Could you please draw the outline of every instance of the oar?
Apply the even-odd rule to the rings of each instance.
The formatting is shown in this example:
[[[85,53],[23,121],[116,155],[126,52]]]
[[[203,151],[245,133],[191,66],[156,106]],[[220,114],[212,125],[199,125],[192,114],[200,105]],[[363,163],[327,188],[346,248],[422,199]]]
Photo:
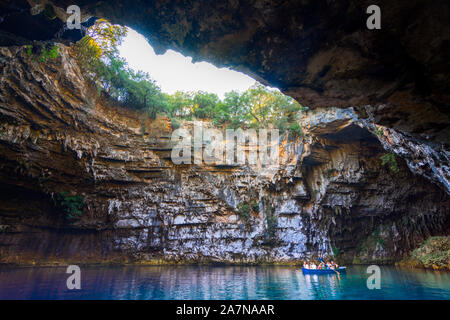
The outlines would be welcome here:
[[[337,270],[333,269],[330,269],[336,272],[338,276],[338,277],[340,281],[340,274]]]

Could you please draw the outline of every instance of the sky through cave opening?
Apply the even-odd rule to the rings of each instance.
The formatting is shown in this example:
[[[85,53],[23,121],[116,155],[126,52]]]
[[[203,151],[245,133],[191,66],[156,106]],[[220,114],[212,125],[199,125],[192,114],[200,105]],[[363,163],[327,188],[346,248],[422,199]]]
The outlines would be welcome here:
[[[132,69],[136,71],[139,70],[149,73],[160,87],[162,91],[169,94],[173,94],[177,91],[202,91],[214,93],[220,98],[223,99],[226,92],[234,90],[241,92],[245,91],[257,81],[252,78],[240,72],[225,68],[219,68],[208,62],[199,62],[193,63],[191,57],[186,57],[179,53],[173,50],[169,50],[162,55],[157,55],[152,47],[145,37],[134,30],[127,27],[127,34],[124,38],[122,43],[119,47],[120,56],[124,58]]]

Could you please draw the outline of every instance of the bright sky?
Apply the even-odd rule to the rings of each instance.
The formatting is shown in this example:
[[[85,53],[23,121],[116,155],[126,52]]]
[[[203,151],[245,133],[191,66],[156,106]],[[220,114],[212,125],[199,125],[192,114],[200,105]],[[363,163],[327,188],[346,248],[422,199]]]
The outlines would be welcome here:
[[[161,88],[163,92],[169,93],[173,93],[177,91],[196,91],[200,90],[215,93],[222,99],[225,93],[233,90],[244,91],[257,81],[242,73],[225,68],[218,68],[211,64],[206,62],[192,63],[192,58],[183,56],[183,55],[172,50],[168,50],[164,55],[156,55],[153,49],[144,37],[132,29],[128,28],[128,34],[119,48],[121,56],[125,58],[132,69],[148,72]]]

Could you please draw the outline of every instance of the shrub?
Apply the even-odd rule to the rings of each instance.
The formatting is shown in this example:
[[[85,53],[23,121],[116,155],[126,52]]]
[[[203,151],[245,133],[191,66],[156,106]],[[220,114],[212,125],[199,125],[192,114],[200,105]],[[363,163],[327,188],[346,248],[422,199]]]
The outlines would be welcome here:
[[[385,166],[387,165],[393,172],[398,173],[399,171],[398,162],[397,164],[395,153],[393,152],[389,153],[388,153],[381,156],[382,165]]]
[[[39,50],[31,45],[29,45],[25,46],[26,52],[26,54],[30,57],[34,55],[33,60],[39,59],[41,63],[42,62],[45,63],[49,60],[57,59],[60,55],[61,50],[59,46],[55,44],[48,48],[48,44],[42,44],[41,46],[41,50]],[[40,56],[39,54],[40,51]]]
[[[259,210],[259,203],[256,201],[252,201],[250,204],[252,209],[254,212],[258,212]]]
[[[266,210],[266,215],[267,233],[269,238],[273,239],[275,236],[277,224],[277,218],[273,212],[272,207],[269,205]]]
[[[333,246],[332,245],[332,250],[334,258],[335,257],[339,257],[340,253],[340,251],[337,247]]]
[[[62,192],[55,195],[55,203],[57,207],[61,208],[65,212],[68,219],[72,219],[81,218],[82,212],[84,206],[85,200],[84,196],[77,195],[73,196],[69,196],[67,192]]]
[[[324,172],[325,175],[329,178],[337,175],[338,174],[338,170],[334,168],[329,168],[331,169],[328,169],[325,171]]]
[[[375,244],[379,244],[381,247],[385,247],[386,245],[385,240],[381,237],[380,230],[376,230],[373,234],[374,239],[375,243]]]
[[[303,131],[301,127],[298,122],[293,122],[295,123],[291,123],[288,128],[289,132],[294,138],[298,138],[303,136]]]
[[[254,201],[250,202],[242,202],[237,205],[237,208],[240,219],[246,221],[251,217],[251,212],[258,212],[259,210],[259,205],[257,201]]]
[[[288,121],[286,117],[281,117],[283,118],[279,119],[273,121],[274,127],[278,129],[280,132],[280,134],[282,134],[289,130],[289,126]],[[290,133],[289,131],[288,134]]]
[[[237,205],[237,208],[240,219],[246,221],[250,218],[251,208],[251,206],[246,202],[242,202]]]
[[[55,59],[59,57],[60,53],[60,49],[57,45],[53,45],[49,50],[44,46],[42,46],[41,62],[47,62],[48,59]],[[28,52],[30,52],[30,49],[28,49]]]
[[[450,268],[450,236],[437,236],[428,238],[420,247],[416,249],[411,253],[412,257],[420,261],[425,267],[442,268]]]
[[[176,129],[180,128],[180,120],[177,118],[172,118],[171,121],[171,126],[172,130],[176,130]]]
[[[384,132],[382,128],[378,128],[377,130],[376,128],[376,134],[378,137],[382,137],[384,134]]]

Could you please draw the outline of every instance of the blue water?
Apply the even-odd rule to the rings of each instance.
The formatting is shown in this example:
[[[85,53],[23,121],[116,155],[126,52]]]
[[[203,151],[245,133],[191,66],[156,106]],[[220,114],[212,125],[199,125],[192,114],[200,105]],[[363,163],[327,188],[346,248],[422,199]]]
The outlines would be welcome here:
[[[365,266],[349,267],[346,275],[305,275],[295,267],[283,266],[228,266],[224,267],[204,266],[157,266],[145,267],[139,266],[103,267],[81,267],[81,290],[68,290],[66,286],[67,275],[63,267],[32,267],[24,268],[0,267],[0,299],[287,299],[291,300],[306,299],[450,299],[450,273],[424,270],[400,269],[392,267],[381,267],[381,289],[368,290],[366,283],[368,276]]]

